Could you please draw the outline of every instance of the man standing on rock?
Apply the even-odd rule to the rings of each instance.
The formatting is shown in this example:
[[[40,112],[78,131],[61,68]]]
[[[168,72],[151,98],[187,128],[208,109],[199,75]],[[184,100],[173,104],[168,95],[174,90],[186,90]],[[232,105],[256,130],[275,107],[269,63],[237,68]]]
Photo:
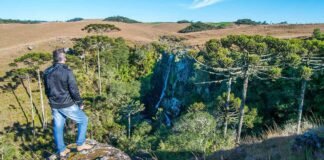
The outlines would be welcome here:
[[[87,150],[92,148],[92,145],[85,144],[88,120],[88,118],[83,111],[82,97],[81,99],[75,78],[71,69],[65,64],[66,60],[65,54],[67,50],[63,48],[53,51],[53,65],[45,70],[43,79],[44,77],[45,92],[48,98],[51,107],[53,120],[53,131],[54,139],[58,153],[61,157],[65,157],[71,150],[65,147],[63,134],[66,118],[69,118],[76,122],[78,126],[78,131],[77,138],[76,142],[78,151]]]

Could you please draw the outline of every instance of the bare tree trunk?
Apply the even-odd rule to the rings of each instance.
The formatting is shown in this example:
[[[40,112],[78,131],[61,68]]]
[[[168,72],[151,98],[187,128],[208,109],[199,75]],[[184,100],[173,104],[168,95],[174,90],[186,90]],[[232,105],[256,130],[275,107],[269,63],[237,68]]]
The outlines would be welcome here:
[[[225,137],[227,133],[228,123],[228,113],[230,100],[231,88],[232,79],[231,76],[228,82],[227,91],[227,97],[225,107],[224,123],[224,137]]]
[[[297,130],[297,134],[301,133],[300,132],[300,130],[301,124],[302,116],[304,101],[305,92],[306,88],[307,82],[306,80],[302,80],[301,91],[299,102],[298,113],[298,119]]]
[[[130,140],[131,126],[131,114],[129,111],[128,116],[128,137]]]
[[[46,113],[45,114],[44,101],[43,96],[42,85],[40,75],[40,71],[41,70],[37,69],[38,78],[38,82],[40,93],[40,99],[42,111],[43,124],[43,128],[44,130],[47,126]]]
[[[13,87],[10,85],[11,89],[12,92],[16,100],[22,111],[28,125],[29,121],[28,118],[22,106],[22,105],[19,100],[15,92]]]
[[[31,76],[27,75],[28,85],[28,90],[30,97],[30,102],[32,114],[32,129],[33,127],[32,132],[34,137],[35,136],[35,132],[34,127],[35,127],[34,120],[34,110],[33,101],[31,88],[30,83],[30,77]]]
[[[243,123],[244,115],[244,111],[246,96],[247,95],[248,81],[249,77],[246,72],[244,75],[244,80],[242,94],[241,102],[240,106],[239,123],[237,131],[236,142],[238,144],[240,143],[240,139]]]
[[[31,95],[29,91],[22,78],[20,78],[20,80],[24,89],[26,92],[29,98],[31,97]],[[42,118],[37,108],[36,107],[35,103],[33,101],[32,103],[35,109],[36,113],[36,114],[38,117],[41,123],[41,125],[43,125],[42,120]]]
[[[87,72],[86,61],[86,54],[85,53],[87,52],[83,51],[83,57],[84,55],[83,60],[83,67],[86,72]]]
[[[99,86],[99,92],[100,96],[102,93],[101,78],[101,72],[100,68],[101,70],[100,61],[100,55],[99,50],[98,48],[97,54],[97,58],[98,68],[98,72]]]

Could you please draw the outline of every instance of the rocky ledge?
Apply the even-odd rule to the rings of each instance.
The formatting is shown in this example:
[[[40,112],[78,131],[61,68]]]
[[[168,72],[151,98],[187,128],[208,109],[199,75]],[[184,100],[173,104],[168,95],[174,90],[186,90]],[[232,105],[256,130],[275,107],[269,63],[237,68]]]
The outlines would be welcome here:
[[[91,150],[79,152],[76,151],[76,145],[74,144],[67,146],[67,147],[71,149],[71,153],[66,157],[64,158],[60,158],[56,156],[58,155],[52,155],[46,159],[51,160],[59,160],[57,159],[66,160],[131,160],[129,156],[127,154],[120,150],[112,146],[106,144],[98,143],[97,141],[93,140],[87,140],[87,142],[85,143],[89,144],[94,145],[94,149],[93,147]]]

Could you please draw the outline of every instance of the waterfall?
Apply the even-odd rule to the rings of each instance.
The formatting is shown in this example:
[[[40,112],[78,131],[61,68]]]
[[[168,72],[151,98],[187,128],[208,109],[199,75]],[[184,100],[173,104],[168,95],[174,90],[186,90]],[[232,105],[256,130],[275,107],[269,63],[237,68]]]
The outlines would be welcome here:
[[[171,126],[171,122],[170,117],[166,114],[168,113],[164,113],[166,126],[170,127]]]
[[[171,54],[170,55],[168,61],[168,68],[167,68],[165,77],[163,86],[161,94],[159,100],[155,106],[156,110],[158,108],[165,94],[165,91],[167,87],[167,84],[171,68],[172,60],[173,62],[173,56],[175,55]]]

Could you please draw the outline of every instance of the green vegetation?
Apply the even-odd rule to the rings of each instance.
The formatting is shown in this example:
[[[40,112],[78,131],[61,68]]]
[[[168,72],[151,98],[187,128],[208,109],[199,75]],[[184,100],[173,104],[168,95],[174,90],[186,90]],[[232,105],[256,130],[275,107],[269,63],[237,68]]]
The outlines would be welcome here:
[[[313,34],[313,38],[320,40],[324,40],[324,33],[322,32],[321,31],[319,28],[315,28],[317,29],[314,29]]]
[[[77,17],[78,18],[74,18],[66,21],[67,22],[75,22],[85,20],[83,18]]]
[[[140,22],[126,17],[120,16],[111,16],[113,17],[108,17],[103,20],[104,21],[112,21],[116,22],[131,23],[142,23]]]
[[[201,22],[193,22],[195,23],[191,23],[191,25],[179,31],[179,33],[185,33],[196,32],[208,30],[221,29],[225,27],[226,26],[228,25],[224,24],[218,24],[220,25],[213,24],[209,24]]]
[[[164,36],[160,36],[160,41],[165,41],[174,42],[178,43],[183,41],[188,39],[186,39],[186,38],[178,36],[172,35],[162,35]]]
[[[11,19],[1,19],[0,17],[0,24],[6,24],[13,23],[28,24],[35,24],[45,22],[47,21],[32,20],[25,20]]]
[[[105,32],[117,31],[121,31],[119,30],[121,29],[112,24],[90,24],[86,26],[81,30],[86,31],[89,33],[94,32],[98,34],[100,33],[101,34]]]
[[[77,80],[85,105],[85,111],[89,117],[88,138],[113,145],[128,153],[132,157],[167,159],[188,159],[198,157],[204,158],[222,150],[232,149],[236,143],[244,143],[246,138],[250,136],[263,137],[265,131],[273,127],[284,128],[289,124],[292,134],[303,131],[307,126],[305,122],[306,117],[317,117],[318,122],[322,121],[324,113],[323,105],[324,67],[324,41],[319,39],[282,39],[266,36],[231,35],[220,39],[212,39],[206,42],[203,50],[194,50],[184,46],[182,37],[170,36],[161,36],[160,41],[150,44],[129,46],[123,38],[113,38],[98,34],[81,38],[74,39],[74,45],[68,57],[68,65],[72,68]],[[54,152],[52,132],[49,127],[44,127],[44,121],[50,124],[50,120],[41,114],[40,95],[42,88],[36,85],[38,81],[37,69],[43,66],[48,66],[51,59],[50,55],[46,53],[29,53],[17,59],[11,63],[12,68],[1,80],[1,89],[3,93],[14,97],[18,91],[32,94],[34,98],[25,98],[19,97],[8,105],[16,112],[20,112],[25,118],[24,123],[17,123],[6,127],[0,137],[0,154],[9,159],[41,159]],[[65,137],[66,143],[74,143],[76,134],[76,126],[68,120]],[[291,151],[291,140],[285,142],[287,157],[292,157],[296,155],[295,151]],[[106,29],[95,27],[86,27],[86,31],[101,33]],[[310,159],[315,156],[311,153],[300,153],[296,154]],[[271,144],[271,148],[276,148],[275,144]],[[36,116],[29,116],[33,112]]]
[[[266,21],[262,22],[257,22],[250,19],[239,19],[233,23],[236,23],[234,24],[241,25],[241,24],[248,25],[267,25],[268,23]]]
[[[287,21],[283,21],[278,23],[279,24],[284,24],[284,25],[289,23]]]
[[[191,21],[185,20],[181,20],[177,21],[177,23],[191,23]]]
[[[212,25],[221,29],[224,28],[226,28],[233,25],[233,22],[219,22],[215,23],[206,23]]]

